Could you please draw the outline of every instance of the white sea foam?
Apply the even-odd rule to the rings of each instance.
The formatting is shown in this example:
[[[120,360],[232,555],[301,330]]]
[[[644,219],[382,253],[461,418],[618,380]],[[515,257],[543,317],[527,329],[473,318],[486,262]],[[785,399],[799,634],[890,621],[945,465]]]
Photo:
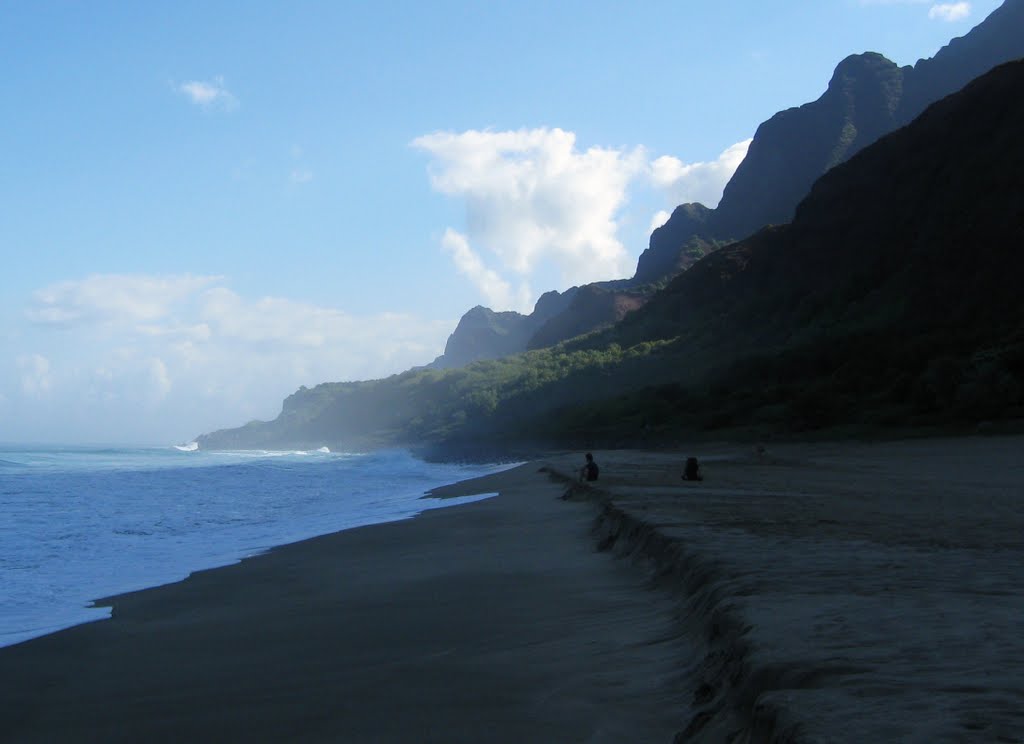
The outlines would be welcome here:
[[[174,445],[174,448],[180,451],[185,452],[190,452],[197,451],[199,447],[197,442],[193,441],[185,445]]]

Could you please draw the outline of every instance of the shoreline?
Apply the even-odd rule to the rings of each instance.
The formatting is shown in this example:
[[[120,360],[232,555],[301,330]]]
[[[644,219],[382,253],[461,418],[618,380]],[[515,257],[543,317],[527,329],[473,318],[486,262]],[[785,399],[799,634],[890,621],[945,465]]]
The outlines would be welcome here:
[[[0,649],[0,741],[403,741],[471,742],[484,741],[669,740],[681,728],[678,701],[686,697],[677,662],[689,654],[687,642],[674,629],[671,600],[647,588],[632,567],[595,553],[589,532],[595,515],[591,506],[561,502],[562,487],[526,464],[504,472],[499,496],[448,509],[429,510],[410,520],[357,528],[280,547],[233,565],[196,573],[177,583],[98,601],[113,606],[113,617]]]
[[[428,464],[404,451],[389,451],[361,456],[287,452],[181,453],[171,449],[124,448],[116,451],[83,446],[70,453],[64,447],[28,447],[4,454],[0,503],[9,518],[0,571],[5,596],[0,601],[0,648],[108,616],[108,609],[94,607],[94,599],[183,581],[191,572],[228,565],[277,546],[361,525],[407,518],[425,510],[458,502],[420,501],[421,495],[432,487],[496,470],[498,466]]]

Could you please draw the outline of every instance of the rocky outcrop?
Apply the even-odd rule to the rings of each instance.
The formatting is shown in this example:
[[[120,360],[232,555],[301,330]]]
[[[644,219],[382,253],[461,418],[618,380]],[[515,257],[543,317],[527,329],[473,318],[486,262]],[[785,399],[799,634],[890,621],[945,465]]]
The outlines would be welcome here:
[[[520,351],[525,345],[535,326],[529,317],[513,311],[497,312],[482,306],[476,306],[465,313],[446,343],[444,354],[436,359],[430,366],[439,369],[460,367],[478,360],[497,358]]]
[[[713,248],[715,239],[708,219],[715,213],[700,203],[688,203],[677,207],[667,222],[653,231],[650,237],[649,248],[640,256],[634,279],[638,283],[656,282],[666,277],[670,277],[688,268]]]
[[[564,292],[550,291],[541,296],[535,304],[533,312],[527,316],[513,311],[497,312],[482,306],[476,306],[463,315],[456,328],[447,341],[444,354],[438,357],[428,366],[435,369],[459,368],[475,361],[499,358],[520,352],[526,349],[532,336],[545,322],[568,309],[577,290],[575,286]]]

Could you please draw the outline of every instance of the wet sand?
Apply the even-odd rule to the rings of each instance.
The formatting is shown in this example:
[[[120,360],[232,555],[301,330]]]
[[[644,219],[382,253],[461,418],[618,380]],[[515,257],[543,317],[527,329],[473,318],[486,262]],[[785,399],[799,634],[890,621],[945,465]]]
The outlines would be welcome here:
[[[311,741],[356,742],[667,742],[686,724],[686,663],[693,653],[672,618],[673,603],[664,593],[646,588],[644,576],[623,562],[597,553],[590,532],[595,513],[593,505],[561,501],[563,487],[538,472],[534,464],[448,492],[502,492],[501,496],[468,505],[427,512],[412,520],[357,529],[287,546],[229,567],[197,573],[184,582],[113,598],[113,617],[0,650],[0,740],[6,742]]]

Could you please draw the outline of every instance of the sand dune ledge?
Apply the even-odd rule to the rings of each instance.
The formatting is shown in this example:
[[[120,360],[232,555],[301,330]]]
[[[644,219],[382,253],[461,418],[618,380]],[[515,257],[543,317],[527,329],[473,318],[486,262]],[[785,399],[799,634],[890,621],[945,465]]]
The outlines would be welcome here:
[[[704,654],[685,738],[689,741],[872,742],[1024,742],[1024,439],[1016,437],[771,447],[763,454],[731,447],[695,448],[686,454],[701,455],[707,479],[701,483],[680,482],[680,456],[620,452],[600,453],[604,507],[595,535],[603,547],[646,564],[663,585],[680,593],[681,617]],[[552,465],[567,473],[573,461],[563,458]]]

